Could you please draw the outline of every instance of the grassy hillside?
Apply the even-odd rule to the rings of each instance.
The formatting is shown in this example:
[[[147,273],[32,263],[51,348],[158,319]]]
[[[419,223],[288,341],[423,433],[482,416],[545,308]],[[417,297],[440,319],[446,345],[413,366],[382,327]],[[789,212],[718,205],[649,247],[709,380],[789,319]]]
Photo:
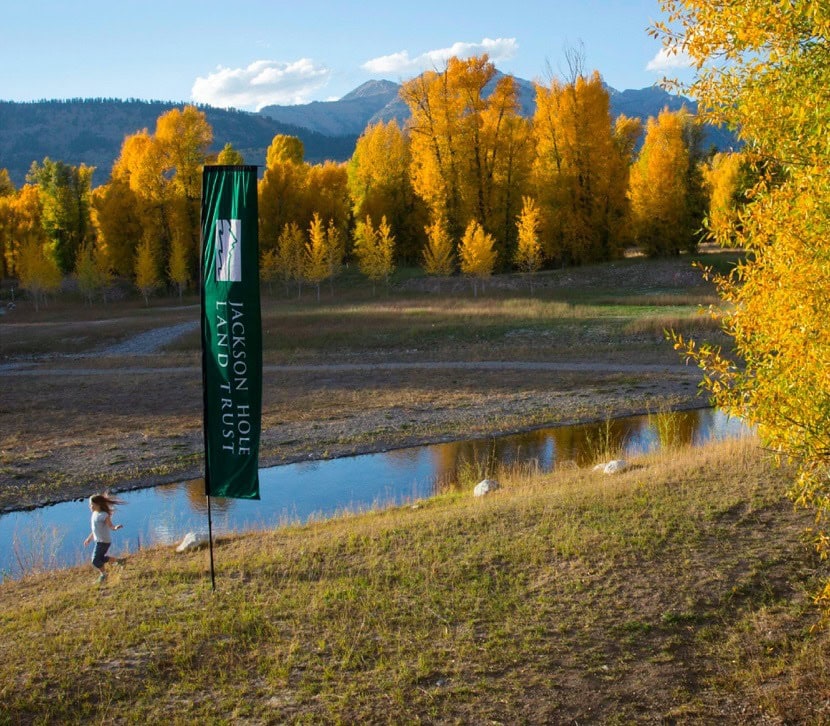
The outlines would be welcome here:
[[[210,591],[205,551],[180,556],[163,549],[138,552],[100,588],[89,566],[0,585],[0,723],[156,722],[335,723],[826,723],[830,718],[827,633],[812,628],[818,618],[808,596],[827,567],[817,562],[801,536],[810,519],[782,498],[788,472],[770,468],[753,440],[744,440],[646,458],[622,476],[607,477],[585,470],[560,471],[544,477],[502,472],[503,489],[481,501],[467,493],[444,496],[410,507],[232,538],[217,545],[217,592]]]

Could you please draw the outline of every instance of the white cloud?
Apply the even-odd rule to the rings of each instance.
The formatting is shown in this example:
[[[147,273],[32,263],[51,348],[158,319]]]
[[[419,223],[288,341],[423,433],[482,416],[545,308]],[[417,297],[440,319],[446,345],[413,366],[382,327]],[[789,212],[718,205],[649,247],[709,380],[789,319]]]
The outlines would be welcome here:
[[[288,63],[264,60],[255,61],[246,68],[235,69],[220,67],[205,77],[198,77],[194,83],[191,92],[192,99],[196,102],[220,107],[251,108],[259,109],[270,104],[296,104],[308,102],[312,94],[327,83],[331,74],[329,69],[308,59],[304,58]]]
[[[402,75],[417,74],[425,70],[442,67],[451,56],[465,58],[486,53],[494,63],[512,58],[519,47],[515,38],[501,38],[495,39],[485,38],[478,43],[455,42],[450,48],[431,50],[414,57],[410,57],[408,51],[404,50],[396,53],[371,59],[363,64],[362,68],[370,73],[384,75]]]
[[[661,72],[679,68],[687,68],[693,65],[692,59],[684,52],[670,53],[667,49],[663,48],[649,61],[646,67],[647,71]]]

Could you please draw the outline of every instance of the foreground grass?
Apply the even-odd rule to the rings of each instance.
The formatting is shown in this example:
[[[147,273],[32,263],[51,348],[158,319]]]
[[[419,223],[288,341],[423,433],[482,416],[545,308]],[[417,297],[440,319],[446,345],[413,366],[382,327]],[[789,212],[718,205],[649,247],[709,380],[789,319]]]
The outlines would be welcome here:
[[[753,441],[738,441],[644,459],[630,472],[611,478],[583,470],[513,477],[499,493],[480,501],[455,493],[405,508],[237,537],[217,546],[217,591],[210,592],[205,552],[179,556],[162,549],[139,552],[99,590],[88,567],[0,584],[0,723],[135,722],[553,723],[564,722],[825,722],[830,716],[827,634],[810,629],[818,617],[808,597],[824,574],[801,536],[809,521],[782,498],[787,473],[769,468]]]

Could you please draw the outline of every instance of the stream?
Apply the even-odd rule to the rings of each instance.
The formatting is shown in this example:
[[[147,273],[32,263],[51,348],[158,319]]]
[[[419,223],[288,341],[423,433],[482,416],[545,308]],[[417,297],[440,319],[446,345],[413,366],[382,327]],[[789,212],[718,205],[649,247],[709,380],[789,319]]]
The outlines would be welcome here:
[[[664,422],[662,438],[674,444],[699,444],[746,433],[745,425],[714,409],[698,409],[664,414],[660,417],[632,416],[599,423],[542,428],[518,434],[425,445],[333,459],[304,462],[260,469],[260,501],[213,498],[211,504],[214,535],[277,527],[284,524],[322,519],[347,511],[362,511],[414,502],[453,487],[470,487],[501,466],[530,465],[545,473],[566,461],[584,466],[595,460],[598,449],[607,443],[624,458],[658,449],[662,443],[658,418]],[[85,498],[31,510],[0,515],[0,580],[19,577],[29,572],[74,566],[88,562],[92,549],[81,544],[89,532],[89,509]],[[113,535],[112,552],[116,557],[149,546],[178,543],[188,531],[207,531],[207,506],[203,480],[198,479],[117,494],[125,503],[117,508],[113,520],[125,526]]]

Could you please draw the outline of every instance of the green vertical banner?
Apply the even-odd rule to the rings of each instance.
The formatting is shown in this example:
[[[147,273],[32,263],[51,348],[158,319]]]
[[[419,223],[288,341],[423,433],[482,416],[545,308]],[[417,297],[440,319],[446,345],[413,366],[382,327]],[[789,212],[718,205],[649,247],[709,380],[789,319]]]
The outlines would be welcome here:
[[[259,499],[258,467],[262,392],[262,344],[259,273],[257,179],[256,166],[205,166],[203,174],[201,220],[201,318],[204,406],[205,482],[206,496]]]

